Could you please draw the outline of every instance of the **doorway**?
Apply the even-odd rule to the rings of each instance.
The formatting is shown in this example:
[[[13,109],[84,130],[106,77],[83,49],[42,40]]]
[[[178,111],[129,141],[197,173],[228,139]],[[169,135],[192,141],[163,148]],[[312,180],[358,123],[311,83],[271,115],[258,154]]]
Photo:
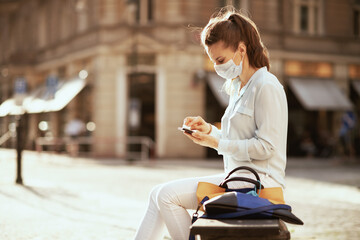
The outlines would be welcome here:
[[[133,137],[147,137],[154,141],[155,141],[155,125],[156,121],[155,116],[155,96],[156,98],[155,89],[155,74],[143,73],[135,73],[128,76],[128,97],[129,101],[128,110],[128,136]],[[128,147],[128,152],[141,152],[141,143],[134,142],[129,142]]]

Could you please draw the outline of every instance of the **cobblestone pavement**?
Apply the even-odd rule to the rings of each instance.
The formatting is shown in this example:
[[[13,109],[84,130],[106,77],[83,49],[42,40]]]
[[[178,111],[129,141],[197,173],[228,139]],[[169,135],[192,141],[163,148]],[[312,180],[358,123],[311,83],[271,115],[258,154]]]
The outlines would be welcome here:
[[[186,160],[165,160],[154,162],[130,164],[120,160],[101,160],[74,158],[52,154],[40,154],[32,152],[25,152],[23,159],[23,172],[24,186],[15,185],[15,151],[0,149],[0,240],[14,240],[83,239],[128,240],[133,238],[136,229],[145,211],[149,192],[154,185],[174,179],[196,176],[203,176],[222,172],[222,161]],[[330,164],[332,163],[297,159],[299,160],[289,160],[287,180],[286,200],[293,208],[293,212],[305,222],[304,226],[287,225],[291,233],[293,239],[360,239],[360,216],[359,165],[343,166]]]

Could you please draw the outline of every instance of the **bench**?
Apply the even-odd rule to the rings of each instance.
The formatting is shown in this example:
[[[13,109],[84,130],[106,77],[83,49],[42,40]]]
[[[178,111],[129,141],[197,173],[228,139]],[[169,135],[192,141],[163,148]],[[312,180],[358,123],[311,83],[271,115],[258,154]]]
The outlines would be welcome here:
[[[286,226],[282,220],[274,219],[248,219],[244,220],[234,219],[225,219],[221,220],[211,219],[206,219],[200,218],[191,226],[190,230],[191,234],[196,236],[196,239],[207,240],[233,240],[237,239],[258,240],[262,240],[266,239],[270,240],[285,240],[290,239],[290,234]]]

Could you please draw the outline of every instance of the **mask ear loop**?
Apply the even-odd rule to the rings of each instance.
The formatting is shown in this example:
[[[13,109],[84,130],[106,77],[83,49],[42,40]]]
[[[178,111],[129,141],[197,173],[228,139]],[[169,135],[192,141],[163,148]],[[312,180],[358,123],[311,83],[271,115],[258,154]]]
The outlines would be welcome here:
[[[242,64],[243,64],[244,58],[245,58],[245,54],[242,54],[242,58],[239,65]]]
[[[236,50],[231,60],[233,61],[236,66],[240,66],[238,65],[236,65],[236,62],[235,64],[234,59],[236,55],[238,52],[238,50]],[[238,78],[239,77],[236,77],[232,79],[231,82],[232,84],[233,80],[234,80]],[[240,61],[240,65],[241,63],[243,59]]]
[[[238,49],[234,54],[232,58],[232,59],[234,62],[235,63],[234,59],[237,53],[238,53]],[[240,65],[241,63],[243,59],[240,61]],[[234,64],[237,66],[240,66],[238,65]]]
[[[241,60],[239,64],[239,65],[234,64],[237,66],[243,65],[243,62],[245,55],[243,55]],[[241,86],[239,89],[238,94],[239,96],[240,94],[241,88],[243,83],[241,81],[239,76],[239,78]]]

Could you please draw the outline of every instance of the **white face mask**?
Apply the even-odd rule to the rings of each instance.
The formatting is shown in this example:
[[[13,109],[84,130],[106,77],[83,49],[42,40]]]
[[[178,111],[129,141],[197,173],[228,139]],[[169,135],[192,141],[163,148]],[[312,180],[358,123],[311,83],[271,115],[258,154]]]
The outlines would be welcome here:
[[[228,79],[232,79],[237,77],[242,74],[243,58],[241,61],[239,65],[236,65],[233,60],[237,52],[235,52],[233,58],[226,62],[226,63],[218,65],[214,65],[215,70],[218,75],[223,78]]]

